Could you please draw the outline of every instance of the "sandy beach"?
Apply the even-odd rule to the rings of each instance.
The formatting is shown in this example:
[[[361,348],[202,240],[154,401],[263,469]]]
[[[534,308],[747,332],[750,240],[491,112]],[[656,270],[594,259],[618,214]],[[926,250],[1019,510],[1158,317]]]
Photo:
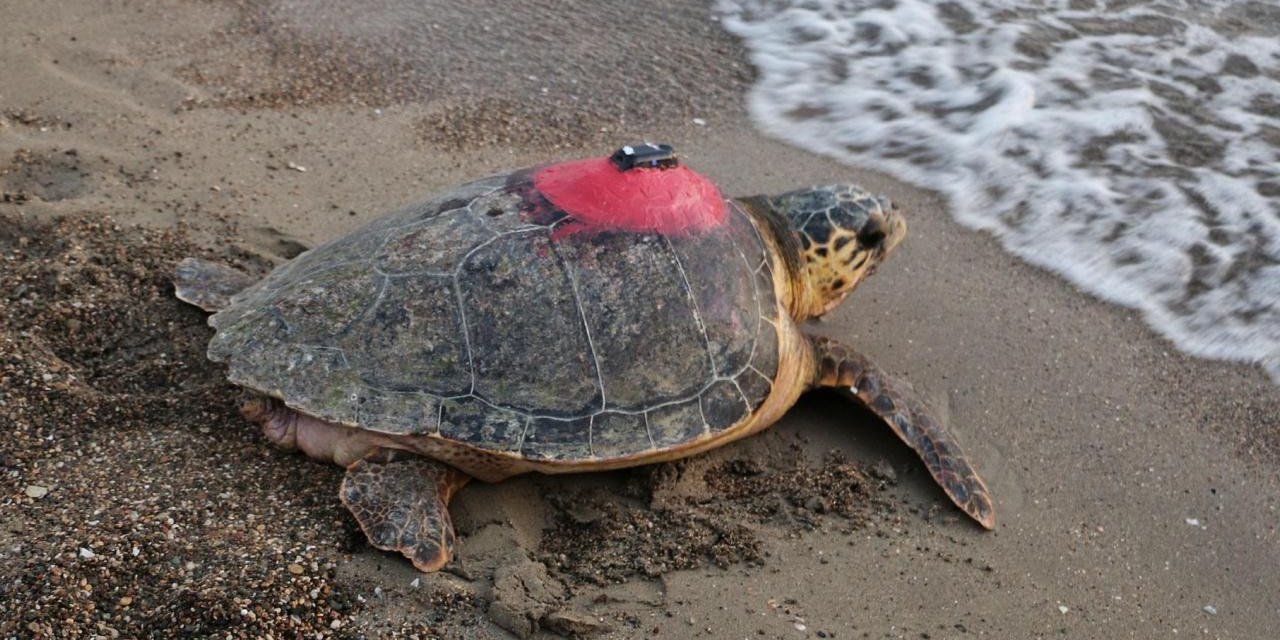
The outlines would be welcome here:
[[[562,3],[459,3],[409,21],[391,0],[370,3],[365,21],[338,3],[169,0],[8,2],[0,38],[0,638],[326,637],[483,638],[584,636],[604,638],[1267,638],[1280,624],[1280,392],[1260,368],[1184,356],[1127,310],[1103,303],[1003,252],[994,238],[959,227],[936,194],[803,152],[755,133],[742,105],[753,74],[738,42],[716,25],[707,2],[593,3],[569,10]],[[460,557],[441,574],[419,575],[403,558],[371,549],[336,495],[342,470],[274,449],[236,412],[241,394],[203,354],[210,335],[203,313],[172,298],[171,266],[188,254],[223,261],[258,274],[375,216],[461,182],[533,164],[608,154],[617,145],[643,139],[671,142],[690,165],[736,196],[846,180],[895,199],[909,216],[909,237],[882,269],[813,330],[851,342],[885,368],[907,378],[951,426],[994,493],[1000,525],[988,534],[961,517],[912,454],[869,414],[825,393],[806,396],[773,430],[696,458],[632,470],[472,484],[453,501]]]

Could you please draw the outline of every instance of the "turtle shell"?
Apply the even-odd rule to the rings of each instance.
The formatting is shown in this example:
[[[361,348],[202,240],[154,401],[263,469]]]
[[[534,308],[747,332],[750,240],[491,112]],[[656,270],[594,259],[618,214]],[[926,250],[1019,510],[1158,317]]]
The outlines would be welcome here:
[[[232,382],[283,399],[288,406],[325,420],[377,432],[433,436],[486,450],[538,460],[600,460],[682,447],[742,424],[768,395],[778,367],[778,307],[768,246],[746,212],[714,191],[713,215],[695,201],[698,217],[653,215],[658,203],[601,196],[596,211],[570,213],[559,205],[558,191],[578,193],[555,180],[566,164],[480,180],[376,220],[342,238],[302,254],[241,293],[209,321],[218,330],[209,347],[210,359],[227,362]]]

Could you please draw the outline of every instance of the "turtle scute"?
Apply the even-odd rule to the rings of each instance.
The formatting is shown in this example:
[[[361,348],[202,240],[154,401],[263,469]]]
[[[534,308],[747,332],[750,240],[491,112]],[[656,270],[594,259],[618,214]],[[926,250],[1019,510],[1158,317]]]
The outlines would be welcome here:
[[[710,430],[714,424],[722,429],[731,425],[735,420],[750,411],[753,407],[747,400],[737,383],[731,380],[719,379],[699,396],[701,413]]]
[[[595,416],[591,425],[590,441],[593,455],[602,458],[614,458],[649,449],[653,447],[643,414],[612,412],[605,412]]]
[[[655,234],[612,234],[608,236],[571,236],[557,243],[581,299],[582,320],[590,330],[594,355],[609,408],[639,410],[654,403],[654,399],[687,397],[706,385],[713,375],[705,337],[699,327],[699,319],[678,260],[663,237]]]
[[[690,400],[662,406],[647,412],[646,417],[654,444],[659,448],[673,447],[693,440],[708,433],[710,429],[702,415],[700,399],[696,397]]]
[[[465,208],[459,208],[424,220],[393,229],[382,244],[374,262],[378,270],[388,275],[423,273],[451,274],[462,259],[477,246],[494,235]]]
[[[515,451],[519,449],[530,421],[528,416],[517,412],[492,406],[475,397],[444,399],[441,416],[441,436],[468,443],[473,446],[492,451]]]
[[[599,381],[575,288],[547,233],[525,232],[504,235],[474,252],[462,265],[458,279],[463,301],[463,312],[474,365],[475,393],[503,405],[523,408],[534,412],[566,417],[583,415],[601,409],[603,402]]]
[[[531,422],[522,444],[521,453],[526,458],[538,460],[584,460],[592,457],[591,446],[589,437],[592,417],[585,417],[566,419],[551,417],[536,417]]]
[[[772,289],[758,291],[751,275],[762,259],[754,232],[744,217],[733,215],[724,229],[694,236],[671,238],[671,249],[688,277],[691,296],[704,328],[712,365],[717,376],[733,376],[749,363],[755,343],[765,336],[759,336],[761,297],[772,297]]]
[[[422,275],[387,278],[376,306],[340,340],[340,345],[348,360],[371,386],[394,391],[418,391],[450,396],[469,393],[471,384],[468,376],[458,374],[469,369],[465,340],[458,339],[464,333],[454,279],[442,276]]]

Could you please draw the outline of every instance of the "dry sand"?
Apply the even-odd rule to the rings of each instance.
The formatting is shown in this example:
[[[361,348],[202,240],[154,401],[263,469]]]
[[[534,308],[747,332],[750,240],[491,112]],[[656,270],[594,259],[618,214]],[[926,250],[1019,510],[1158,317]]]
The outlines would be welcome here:
[[[762,138],[746,122],[740,105],[751,76],[734,41],[718,30],[703,3],[594,3],[569,17],[562,3],[439,8],[422,24],[396,12],[411,2],[370,2],[356,27],[312,15],[343,16],[345,3],[222,1],[7,2],[0,41],[0,637],[506,637],[515,633],[593,633],[603,637],[807,638],[1272,637],[1280,626],[1279,395],[1260,370],[1189,359],[1152,334],[1133,314],[1098,302],[1001,252],[992,238],[957,227],[936,197],[869,171],[853,170]],[[959,435],[996,496],[1000,526],[988,534],[959,517],[911,454],[869,416],[830,396],[806,397],[774,430],[696,459],[622,472],[472,485],[455,502],[461,557],[446,573],[420,577],[400,558],[369,549],[338,502],[339,470],[274,450],[235,414],[238,394],[203,357],[203,315],[172,300],[167,271],[183,255],[198,254],[259,271],[376,215],[460,181],[534,163],[599,154],[640,137],[673,141],[689,163],[738,195],[831,180],[855,181],[895,198],[910,213],[911,235],[895,257],[817,330],[852,341],[887,368],[909,377]]]

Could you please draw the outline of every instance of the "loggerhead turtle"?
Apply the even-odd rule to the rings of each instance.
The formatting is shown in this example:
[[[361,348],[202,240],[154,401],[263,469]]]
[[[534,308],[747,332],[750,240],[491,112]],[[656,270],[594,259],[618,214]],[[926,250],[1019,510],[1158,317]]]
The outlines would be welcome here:
[[[241,409],[275,443],[346,467],[340,497],[375,547],[402,552],[422,571],[438,570],[451,559],[455,538],[447,508],[451,496],[471,478],[494,482],[523,472],[563,473],[621,468],[693,455],[750,435],[773,424],[809,388],[835,387],[883,419],[920,457],[952,501],[988,530],[996,520],[987,489],[944,428],[920,401],[862,356],[832,338],[804,334],[799,325],[833,309],[898,245],[907,228],[896,207],[851,185],[822,186],[775,195],[725,199],[708,179],[679,164],[667,145],[637,145],[604,157],[529,169],[479,180],[370,222],[345,237],[303,253],[257,282],[228,267],[188,258],[176,270],[177,297],[213,312],[209,358],[229,365],[229,380],[256,393]]]

